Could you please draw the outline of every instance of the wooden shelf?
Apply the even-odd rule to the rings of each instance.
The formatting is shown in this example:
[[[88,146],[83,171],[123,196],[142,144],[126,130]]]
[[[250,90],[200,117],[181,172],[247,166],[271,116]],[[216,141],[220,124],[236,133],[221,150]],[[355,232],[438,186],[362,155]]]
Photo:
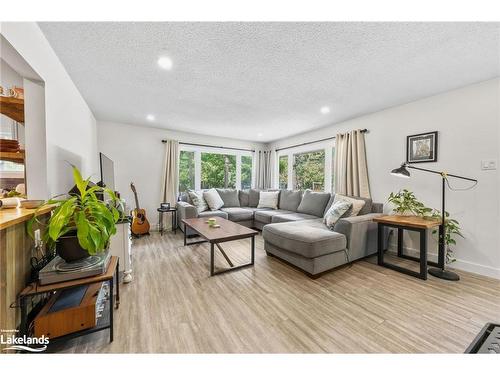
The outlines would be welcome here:
[[[19,99],[10,97],[6,97],[0,96],[0,113],[3,114],[17,122],[24,124],[24,99]]]
[[[6,152],[0,151],[0,160],[9,161],[17,163],[24,164],[25,156],[25,155],[24,151],[16,152]]]

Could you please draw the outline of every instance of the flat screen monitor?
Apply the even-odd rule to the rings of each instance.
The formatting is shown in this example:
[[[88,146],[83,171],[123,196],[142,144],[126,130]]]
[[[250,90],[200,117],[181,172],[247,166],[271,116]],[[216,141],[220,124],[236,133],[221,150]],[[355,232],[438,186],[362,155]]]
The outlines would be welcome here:
[[[112,160],[102,153],[100,153],[100,161],[101,183],[110,190],[115,191],[114,172],[114,165]]]

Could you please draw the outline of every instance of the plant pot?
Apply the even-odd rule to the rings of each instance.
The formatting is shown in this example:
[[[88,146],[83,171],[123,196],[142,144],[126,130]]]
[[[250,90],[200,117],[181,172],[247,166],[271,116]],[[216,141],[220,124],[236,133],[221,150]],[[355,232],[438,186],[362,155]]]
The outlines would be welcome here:
[[[60,237],[56,243],[56,250],[58,255],[67,262],[72,262],[80,260],[89,257],[89,253],[79,245],[78,239],[75,232],[74,234],[70,233],[62,237]]]

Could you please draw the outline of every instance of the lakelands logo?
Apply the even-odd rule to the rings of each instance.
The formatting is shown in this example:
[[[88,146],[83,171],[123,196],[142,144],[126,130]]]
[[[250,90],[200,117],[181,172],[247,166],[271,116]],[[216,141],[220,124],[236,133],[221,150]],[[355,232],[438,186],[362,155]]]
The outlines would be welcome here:
[[[42,352],[46,350],[49,343],[49,338],[43,335],[40,337],[30,337],[25,335],[21,336],[17,336],[18,330],[0,330],[0,345],[6,345],[8,346],[1,350],[5,352],[12,351]]]

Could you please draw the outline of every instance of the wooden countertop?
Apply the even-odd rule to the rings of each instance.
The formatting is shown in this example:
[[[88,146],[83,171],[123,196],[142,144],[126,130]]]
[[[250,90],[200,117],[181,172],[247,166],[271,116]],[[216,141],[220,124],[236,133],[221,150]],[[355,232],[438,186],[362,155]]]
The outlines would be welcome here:
[[[14,225],[27,221],[32,218],[36,210],[37,209],[17,208],[2,208],[0,211],[0,231]],[[47,206],[37,211],[37,216],[45,214],[51,211],[55,206]]]
[[[438,226],[441,224],[441,220],[430,219],[426,219],[422,217],[416,216],[389,215],[385,215],[387,216],[382,216],[374,218],[373,221],[388,224],[400,225],[405,226],[419,228],[430,228]]]

